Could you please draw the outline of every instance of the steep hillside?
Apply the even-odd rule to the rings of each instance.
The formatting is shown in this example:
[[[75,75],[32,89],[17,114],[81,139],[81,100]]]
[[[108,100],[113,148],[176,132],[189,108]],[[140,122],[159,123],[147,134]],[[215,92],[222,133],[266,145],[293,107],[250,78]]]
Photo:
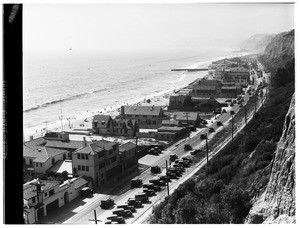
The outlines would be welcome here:
[[[281,33],[275,36],[272,40],[266,47],[263,56],[264,65],[265,65],[271,70],[273,70],[284,66],[294,58],[295,47],[294,46],[294,30],[290,30],[292,31]]]
[[[240,48],[243,49],[259,52],[263,52],[267,45],[271,42],[275,35],[273,34],[257,34],[250,37],[250,38],[241,43]]]
[[[270,164],[271,170],[271,175],[266,189],[260,197],[255,201],[247,219],[247,223],[295,223],[295,97],[293,96],[288,113],[287,113],[285,121],[283,134],[277,146],[274,157]]]

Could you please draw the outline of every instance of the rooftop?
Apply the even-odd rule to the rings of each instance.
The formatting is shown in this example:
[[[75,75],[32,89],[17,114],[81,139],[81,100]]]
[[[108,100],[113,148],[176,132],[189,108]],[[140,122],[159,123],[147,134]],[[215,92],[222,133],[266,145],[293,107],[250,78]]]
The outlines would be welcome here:
[[[160,114],[161,108],[160,106],[124,106],[124,113],[128,115],[156,115],[158,116]]]
[[[118,144],[114,142],[110,142],[105,140],[101,140],[99,141],[93,142],[89,144],[85,147],[80,148],[73,153],[74,154],[78,153],[85,154],[94,155],[100,152],[105,150],[107,151],[113,149],[113,145],[114,146]]]
[[[28,200],[36,196],[37,194],[37,189],[35,184],[36,182],[36,180],[33,180],[33,181],[25,183],[23,186],[23,198],[27,200]],[[43,191],[47,191],[55,187],[60,185],[60,182],[58,181],[40,180],[41,186],[42,184],[41,189]]]
[[[188,113],[188,120],[191,120],[196,121],[198,117],[198,113],[194,112],[174,112],[174,119],[178,120],[182,120],[186,121],[187,120],[186,113]]]
[[[120,145],[119,148],[120,151],[125,151],[123,150],[127,151],[133,149],[137,148],[136,147],[136,144],[135,144],[131,142],[127,142],[127,143]]]
[[[72,173],[72,161],[70,160],[60,160],[56,162],[51,168],[46,171],[49,172],[60,173],[58,174],[65,172],[63,171],[67,171],[70,176]]]

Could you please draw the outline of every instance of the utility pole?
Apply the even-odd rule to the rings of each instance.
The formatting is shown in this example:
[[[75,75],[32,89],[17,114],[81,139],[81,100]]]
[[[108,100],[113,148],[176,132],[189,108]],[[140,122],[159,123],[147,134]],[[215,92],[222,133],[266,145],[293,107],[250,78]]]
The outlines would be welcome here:
[[[233,131],[234,133],[233,129],[234,125],[233,118],[234,114],[232,114],[232,149],[233,147]]]
[[[207,169],[206,167],[207,174],[208,176],[208,137],[206,132],[206,139],[205,137],[206,141],[206,151],[207,165],[206,164]]]
[[[167,191],[169,197],[169,181],[168,180],[166,181],[167,187]],[[167,175],[168,169],[168,164],[167,163],[168,163],[166,159],[166,173]]]
[[[97,224],[97,219],[96,210],[94,210],[94,211],[95,224]]]
[[[183,114],[187,115],[186,116],[187,121],[187,125],[188,135],[190,139],[190,133],[189,126],[188,117],[188,113],[187,112]]]
[[[61,116],[60,114],[61,123],[62,133],[63,131],[63,121],[62,108],[61,98],[60,97],[60,102]]]
[[[136,166],[138,172],[138,138],[136,135],[136,148],[135,152],[136,158]]]

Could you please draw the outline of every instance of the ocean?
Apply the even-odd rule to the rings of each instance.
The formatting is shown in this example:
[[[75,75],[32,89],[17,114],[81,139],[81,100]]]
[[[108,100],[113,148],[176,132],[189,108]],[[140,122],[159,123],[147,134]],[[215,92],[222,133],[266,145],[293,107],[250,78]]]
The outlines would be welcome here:
[[[237,55],[229,49],[205,49],[201,50],[176,50],[160,51],[104,52],[98,53],[94,52],[86,53],[70,50],[68,53],[58,54],[53,53],[40,55],[29,55],[24,54],[23,69],[23,124],[24,134],[26,135],[30,132],[39,131],[46,126],[46,120],[48,130],[55,126],[59,126],[61,121],[59,117],[62,110],[63,120],[72,119],[81,119],[92,116],[95,113],[100,110],[117,108],[126,103],[131,104],[168,92],[181,88],[198,78],[204,76],[207,72],[175,72],[170,70],[173,68],[195,68],[201,66],[205,67],[212,60],[228,56]]]

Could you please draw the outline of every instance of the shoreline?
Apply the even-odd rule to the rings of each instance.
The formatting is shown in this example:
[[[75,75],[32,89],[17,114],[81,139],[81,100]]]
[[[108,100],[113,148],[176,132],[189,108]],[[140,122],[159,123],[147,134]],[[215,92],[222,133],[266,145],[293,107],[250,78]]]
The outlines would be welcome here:
[[[92,124],[93,116],[98,114],[105,115],[109,115],[113,117],[113,118],[119,114],[118,108],[119,110],[122,105],[144,105],[151,106],[153,105],[166,107],[169,103],[169,99],[170,95],[177,91],[186,87],[195,81],[194,80],[184,85],[178,86],[179,87],[173,86],[172,88],[149,95],[144,98],[138,98],[131,102],[121,102],[117,101],[119,104],[114,105],[100,109],[96,110],[87,110],[86,114],[78,115],[73,118],[69,120],[63,118],[63,131],[71,131],[75,129],[79,129],[83,130],[92,128]],[[36,138],[44,136],[45,132],[46,133],[46,122],[45,125],[39,125],[35,127],[23,129],[24,142],[30,140],[30,137]],[[211,62],[227,58],[241,57],[244,56],[249,55],[249,53],[235,53],[228,56],[218,57],[208,60],[201,62],[195,63],[189,66],[191,68],[195,68],[199,67],[208,66]],[[61,121],[57,121],[54,123],[47,125],[47,131],[62,131]],[[146,103],[149,98],[151,101],[150,103]],[[199,79],[201,76],[201,74],[199,74]],[[206,74],[202,76],[204,77]]]

